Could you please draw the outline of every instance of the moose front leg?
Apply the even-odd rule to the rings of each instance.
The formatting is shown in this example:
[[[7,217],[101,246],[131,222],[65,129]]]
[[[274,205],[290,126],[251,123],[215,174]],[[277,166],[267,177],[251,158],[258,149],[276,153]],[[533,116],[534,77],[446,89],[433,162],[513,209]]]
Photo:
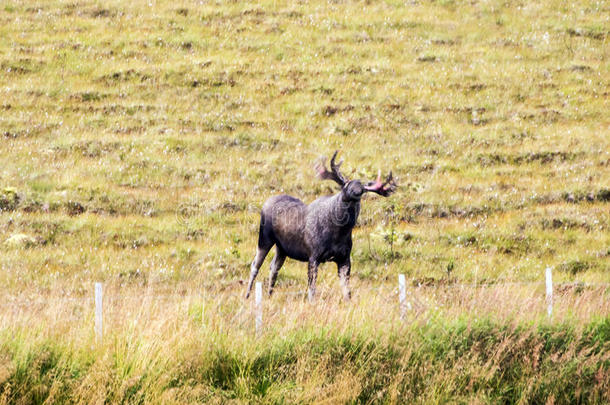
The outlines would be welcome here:
[[[314,301],[316,290],[316,282],[317,278],[318,266],[319,265],[318,261],[314,259],[310,259],[308,265],[308,298],[310,302]]]
[[[338,273],[340,280],[341,286],[345,301],[349,301],[351,297],[351,292],[349,288],[349,283],[351,268],[351,262],[349,256],[345,261],[341,262],[337,262]]]

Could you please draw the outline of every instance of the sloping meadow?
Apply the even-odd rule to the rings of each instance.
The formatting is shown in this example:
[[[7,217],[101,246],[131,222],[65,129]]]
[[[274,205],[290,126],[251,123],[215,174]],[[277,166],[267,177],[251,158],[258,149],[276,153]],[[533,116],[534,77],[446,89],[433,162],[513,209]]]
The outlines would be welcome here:
[[[133,0],[24,2],[8,0],[0,4],[0,403],[184,402],[355,403],[609,403],[610,163],[608,8],[607,2],[403,1],[316,1],[210,2]],[[267,197],[286,192],[307,202],[337,190],[314,177],[314,162],[338,149],[345,162],[341,168],[348,177],[369,180],[392,170],[400,188],[388,199],[366,196],[353,238],[353,303],[342,303],[335,265],[322,266],[318,280],[321,297],[313,304],[305,303],[306,268],[289,260],[280,272],[275,296],[263,299],[263,328],[256,332],[252,302],[242,298],[257,239],[259,210]],[[103,340],[95,342],[93,283],[104,283]],[[552,317],[547,316],[544,273],[551,267],[555,285]],[[398,307],[397,275],[406,275],[407,305]]]

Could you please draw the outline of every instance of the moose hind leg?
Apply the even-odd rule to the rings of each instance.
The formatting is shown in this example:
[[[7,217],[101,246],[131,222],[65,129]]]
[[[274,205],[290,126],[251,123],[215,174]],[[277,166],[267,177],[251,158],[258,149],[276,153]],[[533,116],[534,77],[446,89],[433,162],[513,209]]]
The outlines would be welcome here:
[[[286,258],[286,255],[280,247],[276,245],[275,255],[271,263],[270,269],[270,273],[268,293],[270,295],[272,294],[277,278],[279,271],[283,264]]]
[[[259,270],[267,255],[271,247],[265,248],[259,246],[255,257],[251,264],[250,269],[250,277],[245,297],[246,299],[249,298],[254,282],[258,274]]]

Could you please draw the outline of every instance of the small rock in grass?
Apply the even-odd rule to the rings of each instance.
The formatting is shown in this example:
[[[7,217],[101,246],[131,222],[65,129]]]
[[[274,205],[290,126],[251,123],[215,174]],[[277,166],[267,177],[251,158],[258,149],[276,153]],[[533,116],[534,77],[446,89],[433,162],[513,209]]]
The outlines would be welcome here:
[[[4,245],[8,247],[17,248],[29,248],[34,246],[37,244],[37,240],[33,237],[26,234],[14,234],[4,241]]]

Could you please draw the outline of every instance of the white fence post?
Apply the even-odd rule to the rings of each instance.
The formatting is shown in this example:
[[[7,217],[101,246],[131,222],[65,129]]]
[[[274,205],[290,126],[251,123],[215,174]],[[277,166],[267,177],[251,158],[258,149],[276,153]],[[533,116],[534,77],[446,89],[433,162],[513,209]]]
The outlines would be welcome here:
[[[546,278],[546,294],[547,312],[549,319],[552,315],[553,305],[553,290],[552,273],[552,269],[551,267],[547,267],[545,272]]]
[[[95,286],[95,327],[96,341],[99,346],[102,343],[103,335],[103,290],[102,283],[96,281]]]
[[[260,333],[262,326],[262,282],[256,282],[255,291],[255,328],[257,333]]]
[[[404,319],[406,310],[406,284],[405,275],[403,274],[399,274],[398,276],[399,288],[399,295],[400,315],[401,319]]]

